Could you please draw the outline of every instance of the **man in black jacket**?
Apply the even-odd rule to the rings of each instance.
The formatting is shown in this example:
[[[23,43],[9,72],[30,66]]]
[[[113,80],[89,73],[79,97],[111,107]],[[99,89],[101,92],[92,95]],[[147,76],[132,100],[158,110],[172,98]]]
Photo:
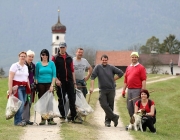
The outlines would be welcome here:
[[[74,74],[73,61],[72,57],[67,54],[66,50],[67,48],[66,43],[64,43],[64,42],[59,44],[59,50],[58,54],[53,57],[52,60],[53,61],[54,61],[56,68],[56,73],[57,78],[56,79],[57,93],[59,105],[58,106],[58,107],[63,119],[64,118],[65,119],[67,115],[67,113],[64,107],[66,101],[65,98],[66,93],[67,93],[69,100],[69,104],[71,112],[71,119],[74,123],[77,117],[76,114],[75,103],[76,97],[75,92],[76,82]]]

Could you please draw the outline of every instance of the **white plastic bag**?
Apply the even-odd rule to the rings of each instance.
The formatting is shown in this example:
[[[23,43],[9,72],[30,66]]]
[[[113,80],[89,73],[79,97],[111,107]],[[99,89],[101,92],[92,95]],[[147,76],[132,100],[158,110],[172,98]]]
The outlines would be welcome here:
[[[76,89],[76,102],[75,103],[76,107],[76,111],[82,115],[82,116],[86,116],[94,111],[91,107],[87,102],[82,92],[81,91],[81,90]]]
[[[5,113],[6,117],[6,120],[13,118],[16,113],[19,109],[22,103],[22,101],[21,101],[16,97],[14,95],[10,95],[8,99],[7,105],[6,108],[6,115]]]
[[[53,95],[52,92],[47,91],[36,103],[34,106],[35,111],[39,113],[44,119],[49,119],[57,117],[61,117],[61,115],[58,108],[58,104]]]

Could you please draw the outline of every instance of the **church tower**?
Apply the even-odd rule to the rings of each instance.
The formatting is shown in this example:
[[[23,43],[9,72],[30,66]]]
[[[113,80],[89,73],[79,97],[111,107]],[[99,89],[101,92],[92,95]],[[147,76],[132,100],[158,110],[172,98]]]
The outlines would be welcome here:
[[[60,10],[58,10],[58,22],[54,25],[53,25],[51,29],[52,29],[52,55],[53,55],[57,54],[59,47],[60,42],[65,42],[65,37],[66,29],[66,25],[65,27],[62,23],[61,25],[60,19],[60,15],[59,14]]]

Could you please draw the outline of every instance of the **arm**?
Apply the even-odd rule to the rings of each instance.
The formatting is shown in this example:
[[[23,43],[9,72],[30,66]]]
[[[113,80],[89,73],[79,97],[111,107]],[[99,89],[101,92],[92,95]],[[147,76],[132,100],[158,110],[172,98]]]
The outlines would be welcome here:
[[[138,111],[138,107],[135,103],[134,108],[134,113],[137,113]]]
[[[75,76],[75,74],[76,73],[72,72],[74,84],[75,88],[77,88]]]
[[[155,106],[153,105],[151,105],[150,112],[149,113],[145,113],[147,114],[145,115],[154,116],[154,114]]]
[[[143,80],[142,83],[142,89],[146,89],[146,80]]]
[[[11,71],[9,73],[8,86],[9,89],[8,92],[10,96],[12,93],[12,88],[13,80],[15,73]]]
[[[94,80],[91,80],[90,85],[90,94],[93,93],[94,89]]]
[[[52,79],[51,85],[49,90],[52,92],[53,91],[53,87],[55,83],[56,77],[56,68],[54,62],[52,62],[52,73],[53,71],[52,76],[53,76]]]
[[[88,69],[88,74],[85,78],[85,82],[86,81],[90,78],[92,71],[92,67],[90,65]]]

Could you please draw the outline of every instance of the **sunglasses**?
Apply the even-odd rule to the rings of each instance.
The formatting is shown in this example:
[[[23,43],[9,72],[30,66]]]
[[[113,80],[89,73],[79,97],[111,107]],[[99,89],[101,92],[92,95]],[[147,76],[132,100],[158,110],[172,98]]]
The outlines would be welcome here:
[[[44,54],[40,54],[43,56],[47,56],[47,55],[43,53]]]

